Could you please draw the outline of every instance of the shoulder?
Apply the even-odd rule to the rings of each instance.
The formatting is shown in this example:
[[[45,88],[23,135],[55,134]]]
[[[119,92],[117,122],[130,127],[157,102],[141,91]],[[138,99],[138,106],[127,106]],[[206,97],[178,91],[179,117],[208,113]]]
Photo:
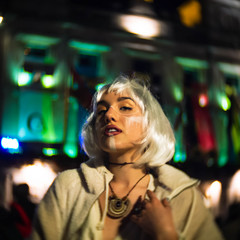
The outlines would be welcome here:
[[[163,188],[166,192],[165,194],[171,199],[174,198],[182,192],[192,187],[198,186],[199,182],[196,178],[195,180],[182,171],[168,164],[165,164],[158,168],[158,181],[159,187]]]
[[[158,178],[162,181],[167,183],[173,187],[174,188],[179,186],[185,184],[192,182],[196,182],[196,179],[191,178],[189,175],[173,166],[172,166],[168,164],[165,164],[160,167],[159,166],[158,174]]]
[[[87,177],[97,171],[97,170],[96,166],[97,162],[95,159],[91,159],[87,161],[82,163],[81,163],[80,167],[75,169],[63,170],[65,171],[60,172],[56,178],[55,182],[58,182],[62,184],[67,186],[78,183],[81,181],[83,174],[86,178]]]
[[[86,191],[90,192],[94,192],[100,189],[102,189],[104,183],[104,179],[105,177],[108,182],[112,179],[112,173],[107,169],[102,161],[98,159],[91,159],[87,161],[83,163],[82,163],[78,169],[67,170],[60,173],[56,179],[55,181],[55,185],[58,185],[65,190],[75,188],[75,189],[79,189],[83,187]]]
[[[71,183],[78,180],[79,178],[79,171],[81,170],[77,169],[72,169],[68,170],[65,170],[59,173],[56,178],[56,181],[58,181],[67,185],[70,183]]]
[[[56,178],[53,184],[53,187],[58,187],[58,186],[63,189],[68,189],[73,187],[81,182],[80,173],[80,169],[69,169],[71,170],[66,170],[59,173]]]

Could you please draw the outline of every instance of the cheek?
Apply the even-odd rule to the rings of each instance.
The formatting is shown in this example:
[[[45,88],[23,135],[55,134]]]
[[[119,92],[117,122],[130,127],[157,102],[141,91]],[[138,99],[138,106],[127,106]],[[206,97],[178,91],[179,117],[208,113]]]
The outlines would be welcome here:
[[[130,129],[133,130],[139,130],[137,131],[141,130],[142,132],[143,128],[143,120],[144,120],[142,116],[134,116],[130,117],[126,117],[125,120],[125,126]]]
[[[96,118],[95,123],[95,129],[98,129],[100,126],[100,121],[101,123],[100,118]]]
[[[94,130],[94,136],[95,138],[98,142],[99,144],[101,141],[101,134],[102,136],[101,131],[101,126],[100,122],[96,120]]]
[[[99,134],[103,126],[102,120],[99,118],[97,118],[95,122],[95,133],[98,134]]]

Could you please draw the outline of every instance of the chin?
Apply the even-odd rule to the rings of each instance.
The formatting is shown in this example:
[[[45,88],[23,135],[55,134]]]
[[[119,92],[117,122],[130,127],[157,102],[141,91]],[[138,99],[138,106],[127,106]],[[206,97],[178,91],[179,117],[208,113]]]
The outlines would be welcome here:
[[[102,148],[104,152],[108,153],[109,154],[115,154],[113,153],[123,154],[128,152],[132,152],[133,148],[134,147],[128,148],[127,148],[120,146],[111,147],[107,146],[109,147]]]

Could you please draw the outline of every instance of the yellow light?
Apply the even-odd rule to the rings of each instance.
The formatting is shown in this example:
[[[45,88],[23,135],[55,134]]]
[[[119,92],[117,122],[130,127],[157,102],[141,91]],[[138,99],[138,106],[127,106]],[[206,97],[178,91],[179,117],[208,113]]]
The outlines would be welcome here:
[[[181,22],[186,26],[189,27],[193,27],[201,22],[202,17],[201,14],[201,5],[198,1],[194,0],[191,0],[191,1],[184,3],[178,9],[180,17]]]
[[[213,182],[212,182],[210,186],[209,185],[209,189],[208,187],[206,191],[206,196],[211,198],[215,200],[219,197],[219,193],[221,192],[221,183],[219,181],[215,181]]]
[[[123,15],[121,16],[120,16],[118,20],[119,20],[120,24],[125,30],[129,32],[137,35],[140,37],[147,37],[145,38],[151,37],[155,37],[161,34],[161,23],[158,21],[151,18],[139,16],[131,15]]]
[[[0,16],[0,25],[3,21],[3,18],[4,17]]]
[[[230,184],[228,190],[228,203],[230,204],[234,202],[240,202],[240,183],[239,185],[240,181],[240,170],[238,170],[233,176],[230,182]]]
[[[220,181],[213,181],[208,187],[205,192],[206,197],[207,197],[208,205],[207,207],[211,208],[213,212],[214,215],[218,215],[219,206],[220,200],[222,189],[222,185]]]
[[[13,182],[16,184],[27,183],[29,187],[30,195],[35,202],[37,203],[41,200],[51,184],[55,178],[57,174],[53,171],[49,164],[41,162],[40,160],[35,160],[33,164],[25,165],[24,165],[19,169],[14,169],[12,174],[13,176]]]
[[[51,75],[44,75],[42,78],[42,84],[45,88],[49,88],[54,87],[56,83],[54,77]]]
[[[224,111],[225,111],[229,110],[231,106],[231,102],[229,98],[227,96],[223,96],[221,100],[221,106]]]

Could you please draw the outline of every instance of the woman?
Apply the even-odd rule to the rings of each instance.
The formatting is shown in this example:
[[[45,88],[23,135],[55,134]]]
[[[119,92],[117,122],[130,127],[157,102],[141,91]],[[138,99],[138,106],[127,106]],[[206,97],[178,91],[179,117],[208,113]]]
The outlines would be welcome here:
[[[152,95],[144,82],[139,79],[120,76],[111,84],[104,87],[95,94],[93,101],[93,110],[84,127],[82,133],[85,151],[91,159],[82,164],[79,169],[65,171],[58,176],[39,206],[31,239],[72,239],[160,239],[164,240],[177,239],[223,239],[216,226],[213,219],[204,206],[200,194],[196,188],[198,182],[190,178],[184,173],[165,163],[171,159],[174,153],[175,141],[172,129],[158,102]]]

